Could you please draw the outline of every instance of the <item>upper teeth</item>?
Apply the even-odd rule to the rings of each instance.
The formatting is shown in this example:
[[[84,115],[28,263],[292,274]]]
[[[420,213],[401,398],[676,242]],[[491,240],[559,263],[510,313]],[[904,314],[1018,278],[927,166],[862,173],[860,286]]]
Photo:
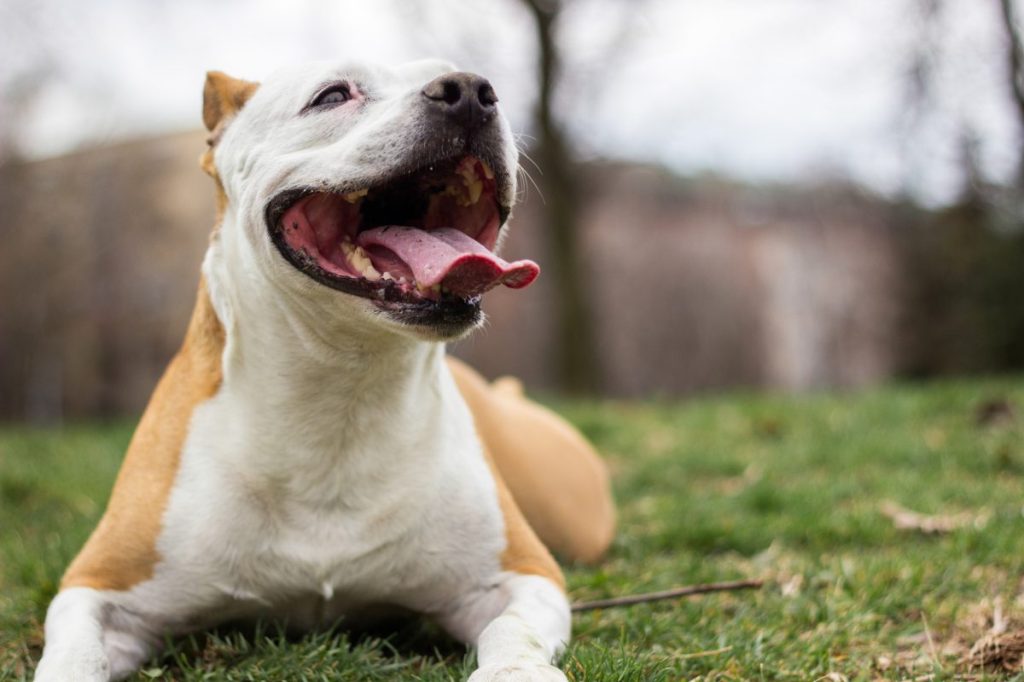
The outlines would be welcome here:
[[[364,188],[359,190],[358,190],[344,194],[343,197],[346,201],[353,204],[358,202],[361,198],[365,197],[368,193],[368,188]]]
[[[483,184],[476,171],[476,162],[468,157],[460,163],[456,170],[457,174],[461,176],[463,184],[466,189],[466,195],[459,200],[460,205],[467,206],[476,204],[482,194],[483,188]]]

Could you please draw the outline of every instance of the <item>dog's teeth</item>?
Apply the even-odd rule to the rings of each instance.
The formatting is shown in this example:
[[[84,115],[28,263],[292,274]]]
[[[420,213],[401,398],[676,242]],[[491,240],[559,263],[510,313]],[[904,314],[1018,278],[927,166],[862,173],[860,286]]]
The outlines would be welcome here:
[[[441,290],[441,285],[437,284],[429,286],[425,286],[416,281],[416,286],[417,290],[421,293],[431,292],[435,294],[439,294]]]
[[[393,278],[390,272],[384,272],[382,276],[382,279],[387,281],[391,281],[394,279]]]
[[[476,171],[475,162],[468,159],[458,166],[457,172],[461,177],[467,193],[465,206],[472,205],[478,202],[483,190],[483,184]]]
[[[363,248],[348,241],[344,241],[340,243],[340,248],[346,257],[352,267],[364,277],[372,281],[376,281],[381,278],[381,274],[374,267],[368,255]]]
[[[343,197],[347,202],[353,204],[357,203],[364,197],[368,194],[368,188],[365,188],[358,190],[344,194]]]
[[[352,254],[352,264],[361,272],[365,272],[373,267],[369,258],[365,251],[360,246],[354,246]]]
[[[366,264],[361,269],[361,274],[367,279],[371,281],[378,281],[381,277],[380,271],[379,273],[372,264],[367,258]]]
[[[485,162],[481,161],[481,166],[483,170],[484,175],[487,179],[492,180],[494,179],[494,173],[490,166]]]

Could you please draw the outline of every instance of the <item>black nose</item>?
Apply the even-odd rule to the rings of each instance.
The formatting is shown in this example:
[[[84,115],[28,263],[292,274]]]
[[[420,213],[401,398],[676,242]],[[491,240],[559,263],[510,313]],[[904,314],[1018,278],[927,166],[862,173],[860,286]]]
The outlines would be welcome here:
[[[428,83],[421,92],[435,110],[440,112],[446,117],[462,124],[469,130],[475,129],[489,122],[494,116],[498,99],[491,84],[481,76],[465,72],[454,72],[443,75]]]

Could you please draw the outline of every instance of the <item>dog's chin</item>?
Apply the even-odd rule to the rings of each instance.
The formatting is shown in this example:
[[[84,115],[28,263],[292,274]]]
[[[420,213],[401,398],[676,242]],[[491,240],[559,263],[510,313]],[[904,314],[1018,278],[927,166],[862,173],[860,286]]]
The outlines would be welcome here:
[[[421,339],[454,340],[466,335],[482,323],[481,296],[498,285],[517,289],[529,285],[540,271],[535,263],[526,260],[507,263],[493,252],[508,211],[496,198],[505,194],[508,173],[495,174],[484,160],[466,154],[367,186],[347,186],[340,190],[300,189],[279,192],[266,207],[266,220],[272,242],[285,261],[302,274],[343,295],[365,299],[375,318],[398,332]]]
[[[416,340],[434,342],[449,342],[456,341],[467,336],[483,324],[485,317],[478,299],[468,301],[457,299],[445,300],[429,305],[413,305],[401,304],[395,307],[376,306],[376,317],[391,331]]]

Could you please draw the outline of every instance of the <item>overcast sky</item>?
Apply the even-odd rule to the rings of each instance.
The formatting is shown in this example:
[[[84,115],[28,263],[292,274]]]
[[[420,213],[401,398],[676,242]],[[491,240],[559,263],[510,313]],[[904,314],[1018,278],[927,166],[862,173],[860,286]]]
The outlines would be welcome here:
[[[932,48],[925,52],[938,71],[924,111],[912,108],[907,74],[922,34],[918,20],[922,0],[571,0],[558,35],[568,59],[565,83],[556,101],[584,156],[600,155],[661,162],[683,173],[711,171],[757,181],[797,181],[825,176],[850,177],[887,194],[907,187],[929,201],[947,200],[958,190],[963,131],[975,136],[984,171],[993,179],[1006,178],[1017,156],[1018,134],[1005,87],[1002,37],[996,22],[996,0],[943,0],[944,11],[931,33]],[[90,145],[198,126],[203,73],[214,68],[257,80],[279,66],[313,59],[365,59],[393,63],[424,56],[442,56],[490,77],[516,129],[527,134],[535,89],[535,46],[529,17],[517,0],[221,0],[213,3],[196,0],[0,0],[0,124],[7,126],[20,153],[39,158]]]

